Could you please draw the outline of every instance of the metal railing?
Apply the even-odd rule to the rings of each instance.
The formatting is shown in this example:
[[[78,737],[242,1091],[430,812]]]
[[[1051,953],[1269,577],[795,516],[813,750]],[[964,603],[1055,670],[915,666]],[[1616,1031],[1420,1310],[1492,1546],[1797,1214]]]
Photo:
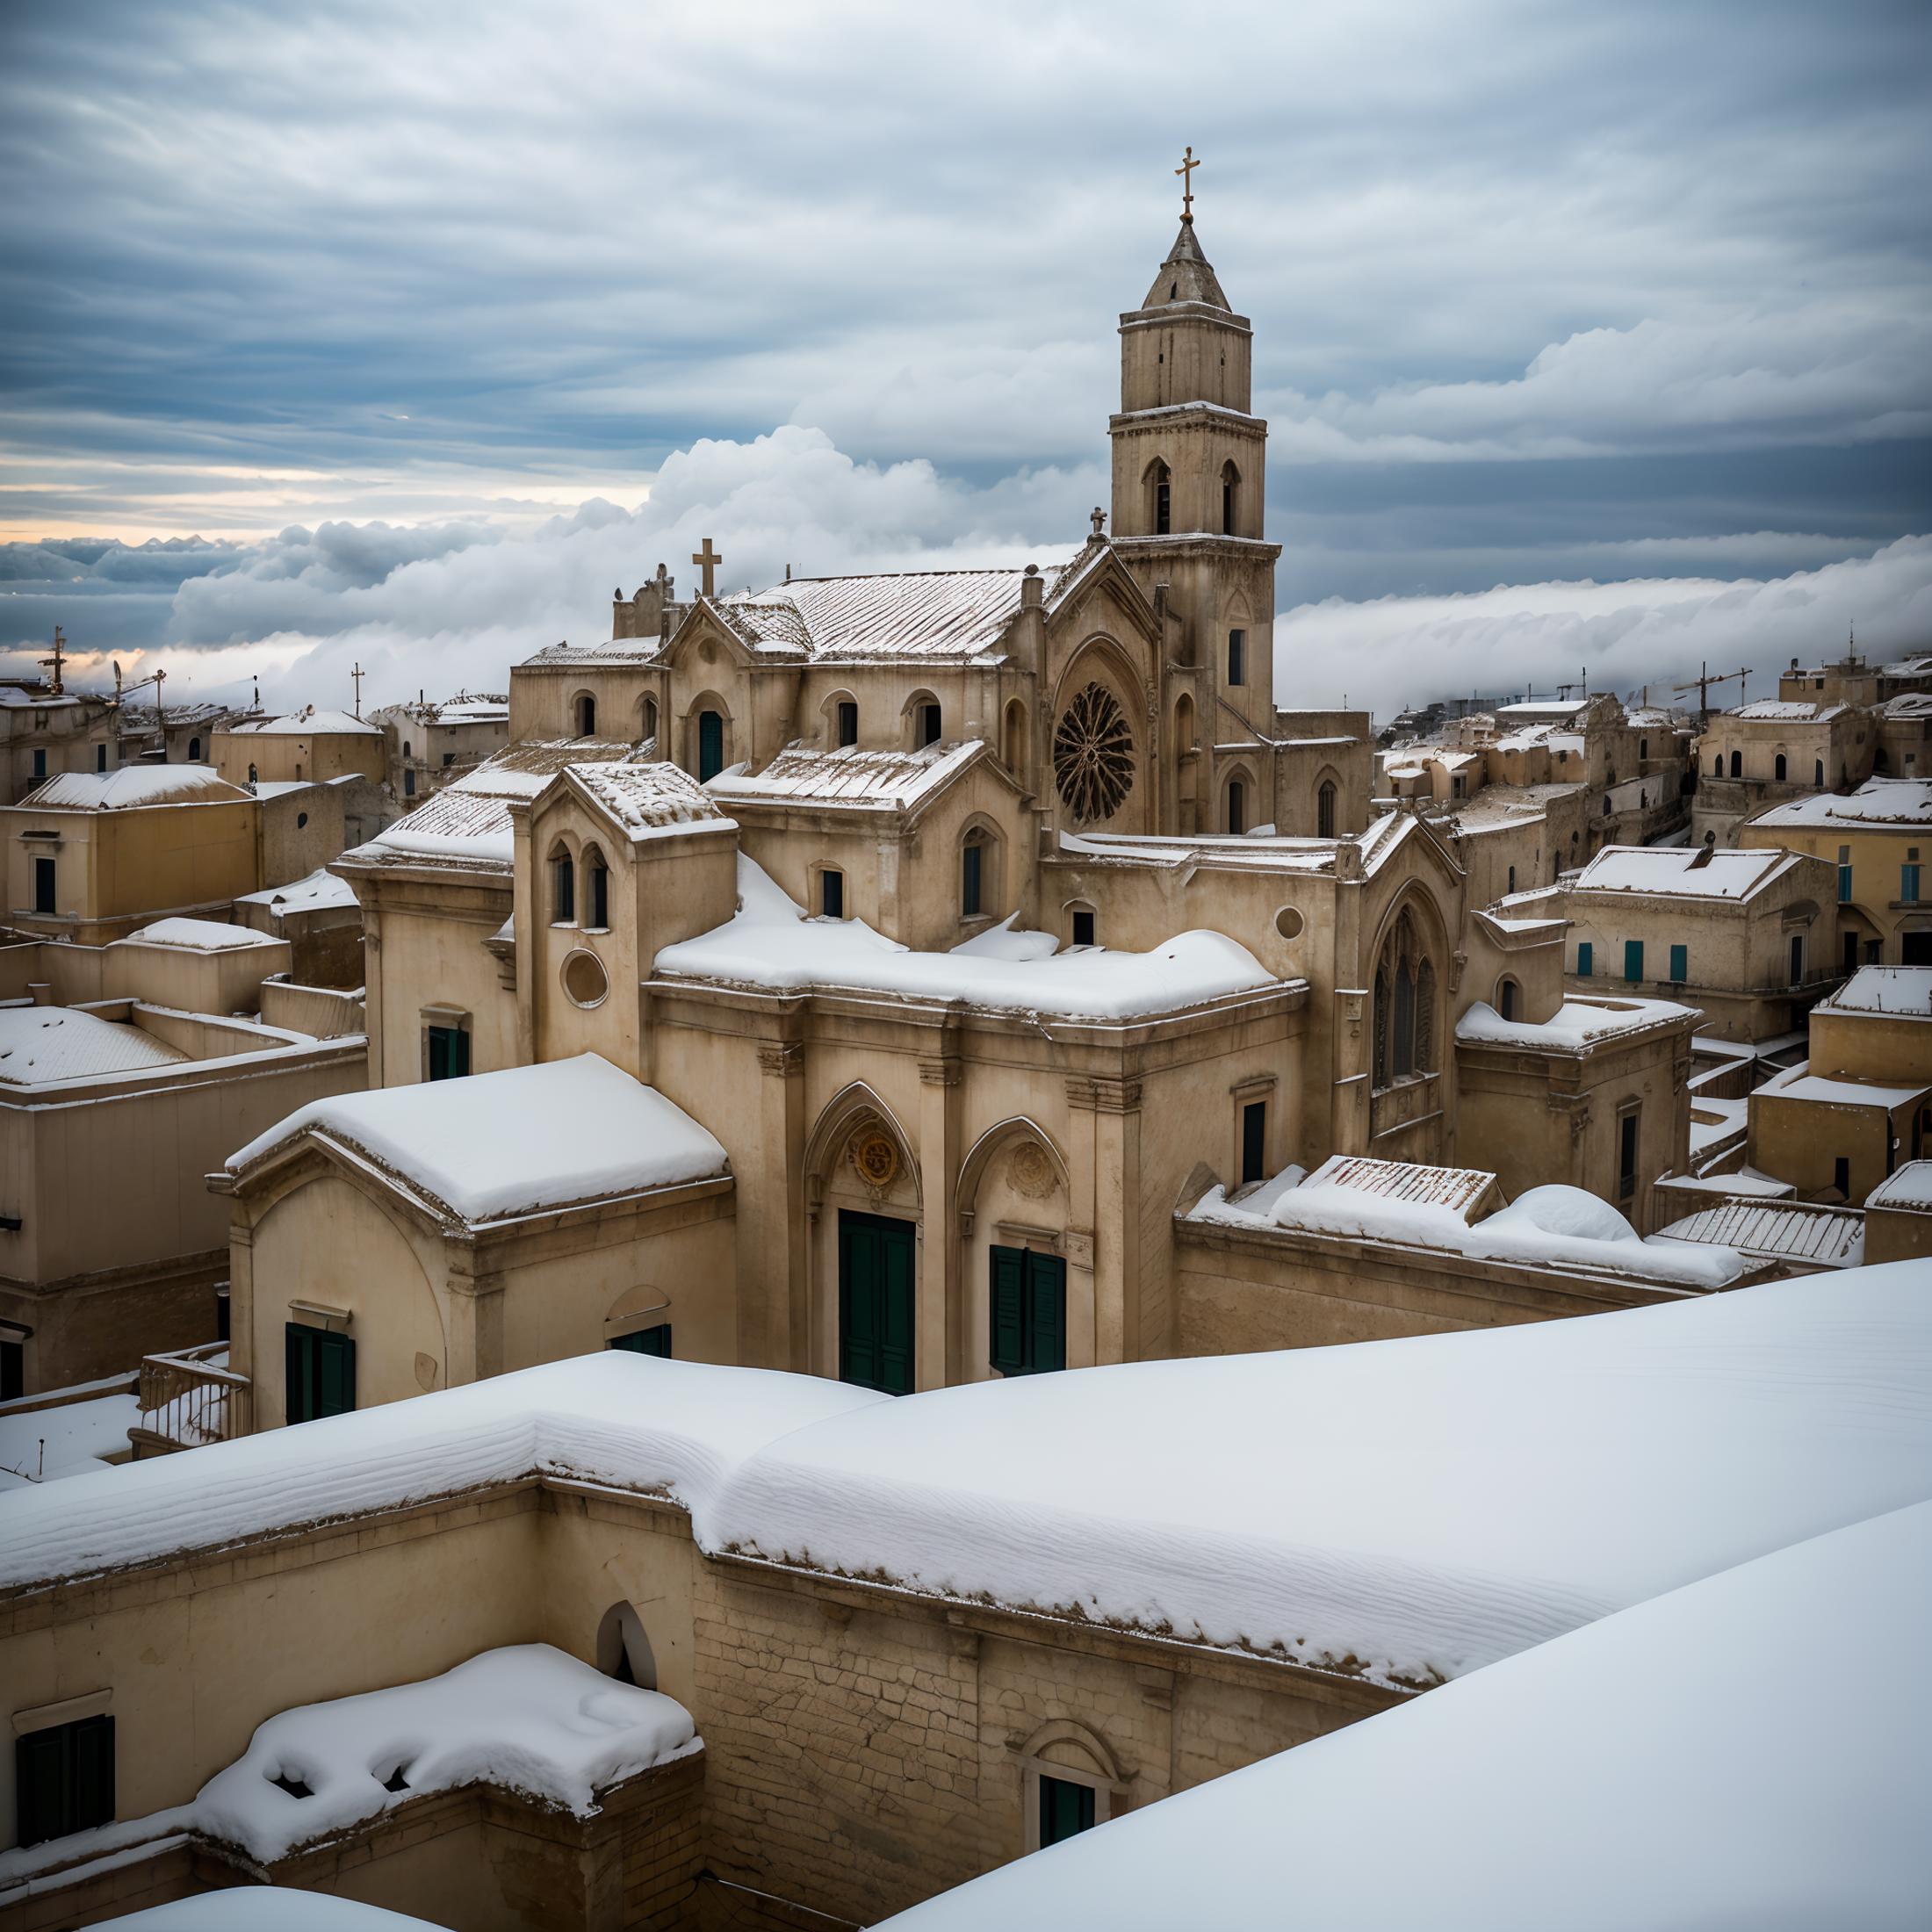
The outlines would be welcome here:
[[[143,1357],[139,1373],[140,1431],[155,1448],[188,1448],[242,1437],[252,1433],[252,1387],[249,1378],[227,1367],[228,1344],[219,1342]]]

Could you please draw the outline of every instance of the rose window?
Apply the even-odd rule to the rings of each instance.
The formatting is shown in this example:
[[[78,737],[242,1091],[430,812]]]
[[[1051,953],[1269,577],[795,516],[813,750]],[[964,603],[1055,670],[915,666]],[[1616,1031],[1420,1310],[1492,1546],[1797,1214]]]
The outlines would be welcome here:
[[[1097,684],[1088,684],[1074,696],[1059,720],[1054,733],[1053,762],[1058,792],[1078,825],[1110,818],[1130,792],[1134,774],[1133,738],[1120,703],[1109,691]]]

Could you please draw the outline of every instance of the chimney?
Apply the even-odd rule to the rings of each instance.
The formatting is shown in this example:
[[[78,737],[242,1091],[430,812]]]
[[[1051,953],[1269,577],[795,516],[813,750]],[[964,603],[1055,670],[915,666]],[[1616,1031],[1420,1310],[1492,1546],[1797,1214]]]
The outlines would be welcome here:
[[[1026,567],[1021,593],[1021,603],[1024,608],[1041,607],[1043,602],[1043,582],[1036,565],[1030,564]]]

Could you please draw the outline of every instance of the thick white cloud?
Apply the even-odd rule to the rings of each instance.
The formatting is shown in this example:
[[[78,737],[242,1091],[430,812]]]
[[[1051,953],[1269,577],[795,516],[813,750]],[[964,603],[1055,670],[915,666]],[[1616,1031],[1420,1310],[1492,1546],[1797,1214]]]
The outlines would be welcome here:
[[[1506,586],[1467,595],[1388,597],[1356,603],[1331,598],[1279,616],[1275,630],[1277,699],[1281,704],[1352,702],[1386,717],[1407,703],[1469,693],[1510,695],[1587,677],[1590,688],[1631,693],[1648,682],[1655,703],[1706,661],[1713,673],[1752,667],[1751,695],[1770,695],[1778,670],[1796,657],[1809,664],[1841,653],[1855,625],[1860,651],[1880,658],[1932,645],[1932,537],[1920,536],[1889,544],[1873,555],[1770,580],[1646,579],[1611,583],[1550,582]],[[1738,702],[1732,684],[1721,702]]]

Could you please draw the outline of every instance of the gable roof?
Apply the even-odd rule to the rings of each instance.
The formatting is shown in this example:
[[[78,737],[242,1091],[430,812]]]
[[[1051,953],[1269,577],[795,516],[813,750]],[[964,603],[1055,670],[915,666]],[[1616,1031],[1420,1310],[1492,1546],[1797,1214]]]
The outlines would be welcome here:
[[[714,797],[736,804],[786,804],[881,814],[914,811],[925,806],[991,753],[983,740],[941,742],[911,751],[845,747],[827,752],[799,745],[785,747],[759,773],[730,772],[710,780],[705,789]]]
[[[662,835],[699,830],[731,831],[734,823],[719,811],[710,792],[674,763],[655,760],[651,761],[566,765],[545,789],[546,796],[556,783],[569,784],[590,800],[615,826],[634,842]]]
[[[1768,848],[1721,849],[1675,847],[1606,847],[1596,854],[1570,888],[1577,892],[1610,892],[1741,902],[1755,896],[1799,861],[1800,854]]]

